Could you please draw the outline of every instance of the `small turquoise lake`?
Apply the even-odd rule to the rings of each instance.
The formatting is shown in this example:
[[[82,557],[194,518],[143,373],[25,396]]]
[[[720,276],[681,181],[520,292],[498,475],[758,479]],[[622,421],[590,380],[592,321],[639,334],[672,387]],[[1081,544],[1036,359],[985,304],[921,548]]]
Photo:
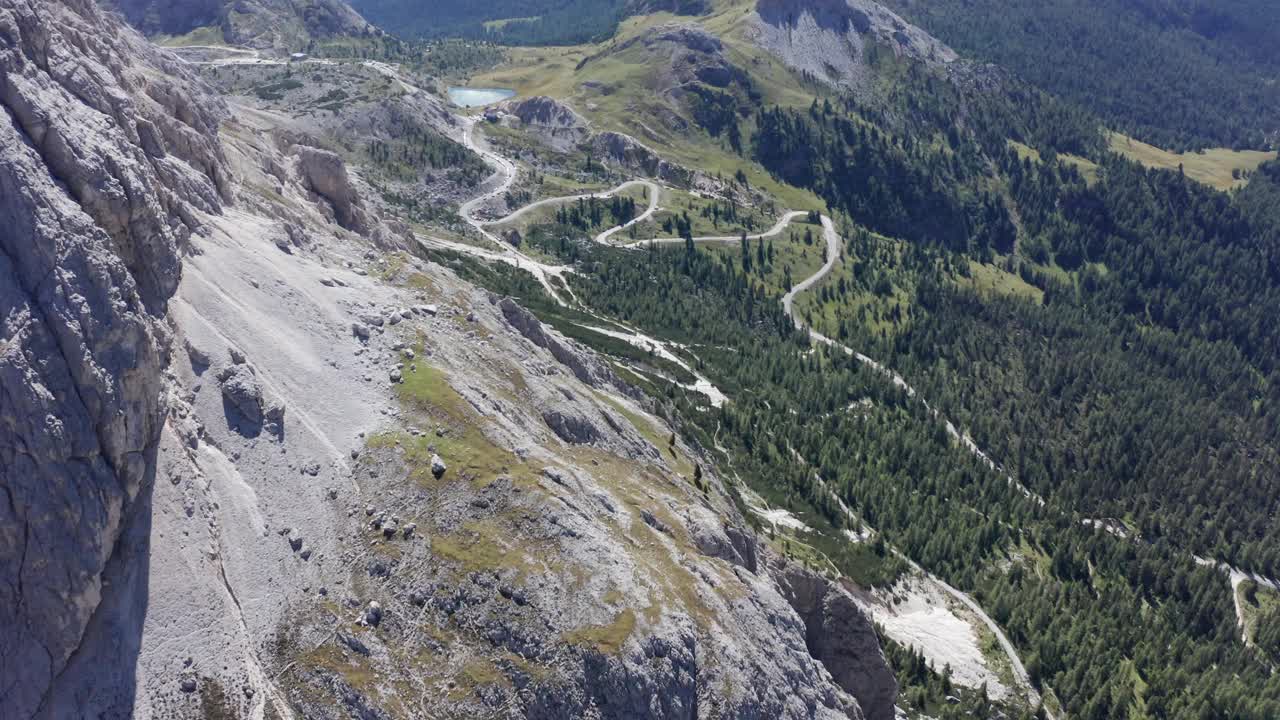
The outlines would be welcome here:
[[[493,104],[512,97],[516,94],[514,90],[497,88],[448,87],[448,96],[453,103],[459,106],[467,108],[478,107]]]

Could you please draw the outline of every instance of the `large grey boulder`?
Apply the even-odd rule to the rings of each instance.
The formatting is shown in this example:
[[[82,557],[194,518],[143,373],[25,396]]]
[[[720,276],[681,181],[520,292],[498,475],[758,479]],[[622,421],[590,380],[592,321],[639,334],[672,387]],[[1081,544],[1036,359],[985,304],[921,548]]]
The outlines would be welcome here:
[[[259,382],[251,367],[246,364],[232,364],[221,370],[217,375],[227,414],[229,424],[244,432],[255,431],[261,428],[264,420],[263,409],[263,393]]]
[[[0,718],[31,717],[75,652],[104,593],[102,577],[124,525],[150,487],[157,445],[166,412],[163,375],[171,339],[162,316],[180,278],[179,250],[203,213],[217,213],[229,192],[228,175],[216,134],[223,107],[181,64],[103,14],[91,0],[0,0],[0,217],[0,578]]]
[[[344,228],[362,234],[369,232],[369,223],[356,190],[349,177],[345,163],[339,155],[329,151],[304,145],[295,145],[291,150],[298,159],[299,174],[309,190],[325,200],[332,206],[336,221]]]

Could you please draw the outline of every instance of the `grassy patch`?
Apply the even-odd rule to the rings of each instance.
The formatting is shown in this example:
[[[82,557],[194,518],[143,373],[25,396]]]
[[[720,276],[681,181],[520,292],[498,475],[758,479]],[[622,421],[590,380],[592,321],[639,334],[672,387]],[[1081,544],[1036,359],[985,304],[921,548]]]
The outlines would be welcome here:
[[[1245,636],[1252,641],[1256,638],[1259,620],[1267,614],[1277,612],[1280,608],[1280,593],[1264,585],[1261,585],[1250,579],[1245,579],[1236,588],[1243,616]]]
[[[399,445],[404,451],[406,462],[411,466],[411,478],[424,483],[436,482],[431,473],[431,455],[436,452],[444,459],[449,468],[443,480],[460,479],[471,483],[477,487],[484,487],[500,476],[509,476],[515,482],[527,485],[536,484],[536,476],[540,469],[520,460],[515,454],[497,446],[482,431],[485,422],[469,403],[453,389],[442,371],[419,361],[416,366],[406,367],[396,391],[403,405],[414,413],[418,420],[430,421],[426,436],[412,436],[405,433],[386,433],[370,438],[369,445],[375,448]],[[444,432],[437,436],[430,431],[438,426]]]
[[[1043,299],[1043,290],[1028,283],[1019,276],[992,265],[984,264],[969,259],[969,277],[959,279],[960,284],[970,286],[981,294],[987,293],[1018,297],[1040,303]]]
[[[526,539],[517,545],[511,542],[513,535],[510,531],[492,520],[467,522],[459,531],[448,535],[435,535],[431,537],[431,554],[457,564],[467,572],[512,570],[522,576],[540,566],[539,561],[528,552],[531,546]]]
[[[194,29],[190,32],[184,35],[175,36],[163,35],[151,38],[155,44],[166,47],[215,46],[225,45],[225,39],[221,27],[214,25]]]
[[[492,661],[483,657],[476,657],[468,660],[454,676],[456,684],[449,693],[451,699],[460,700],[468,697],[480,688],[505,685],[510,685],[510,681]]]
[[[1089,184],[1093,184],[1098,179],[1098,164],[1086,158],[1070,154],[1058,154],[1057,159],[1063,163],[1075,166]],[[1009,144],[1016,152],[1021,159],[1030,159],[1037,163],[1043,161],[1040,152],[1036,149],[1019,142],[1010,140]]]
[[[610,624],[582,627],[562,634],[564,641],[570,644],[593,647],[601,653],[608,655],[616,655],[633,632],[636,622],[635,613],[629,608],[618,613]]]
[[[1177,170],[1181,166],[1188,177],[1220,190],[1229,190],[1241,186],[1247,182],[1247,175],[1264,162],[1276,158],[1278,153],[1251,150],[1237,151],[1224,148],[1215,148],[1178,154],[1170,152],[1118,133],[1111,133],[1109,137],[1109,148],[1113,151],[1149,167]]]

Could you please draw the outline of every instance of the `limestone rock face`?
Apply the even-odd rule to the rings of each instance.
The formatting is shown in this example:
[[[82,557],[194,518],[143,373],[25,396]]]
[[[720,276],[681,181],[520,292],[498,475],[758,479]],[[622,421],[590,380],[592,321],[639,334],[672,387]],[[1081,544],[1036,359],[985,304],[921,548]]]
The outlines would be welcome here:
[[[508,102],[502,108],[519,118],[524,125],[557,129],[568,129],[585,125],[585,120],[571,108],[560,101],[544,96],[536,96]]]
[[[784,596],[804,621],[807,645],[811,654],[824,665],[838,685],[856,698],[868,720],[891,720],[895,717],[896,679],[883,657],[870,621],[844,587],[794,563],[775,560],[770,572],[778,581]]]
[[[0,0],[0,209],[0,508],[0,600],[0,716],[21,718],[33,714],[77,646],[101,596],[101,575],[137,497],[148,492],[154,451],[165,415],[163,376],[170,338],[162,317],[180,278],[179,252],[202,213],[218,213],[227,189],[227,174],[215,133],[223,106],[178,64],[105,16],[91,0]]]
[[[627,390],[612,372],[595,358],[576,351],[556,333],[549,331],[534,315],[511,298],[504,298],[499,302],[499,306],[507,322],[528,340],[538,346],[549,350],[555,359],[566,366],[578,380],[592,387],[598,387],[609,384],[623,390]]]
[[[519,120],[521,128],[535,134],[553,147],[564,149],[572,147],[585,140],[589,134],[588,123],[569,106],[552,98],[540,96],[510,101],[500,107]]]
[[[303,145],[296,145],[292,151],[299,160],[299,173],[310,190],[331,204],[337,222],[346,229],[362,234],[369,231],[369,223],[357,193],[348,175],[344,160],[333,152]]]
[[[614,132],[604,132],[596,135],[591,140],[592,150],[610,162],[638,173],[678,185],[688,185],[693,180],[693,174],[687,169],[664,160],[659,155],[639,141],[625,134]]]
[[[759,21],[754,30],[754,39],[760,46],[776,55],[789,66],[830,84],[859,92],[870,92],[873,72],[865,58],[867,45],[874,43],[901,57],[937,66],[952,64],[959,58],[951,48],[873,0],[759,0],[757,7]]]

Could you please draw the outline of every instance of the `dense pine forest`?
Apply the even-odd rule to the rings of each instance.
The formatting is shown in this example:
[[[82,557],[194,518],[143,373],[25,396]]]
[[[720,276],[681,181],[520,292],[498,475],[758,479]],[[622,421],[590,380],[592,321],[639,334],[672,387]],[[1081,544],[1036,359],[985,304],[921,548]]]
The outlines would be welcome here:
[[[1280,5],[1266,0],[1073,0],[1049,3],[1005,2],[998,0],[893,0],[888,4],[968,57],[997,63],[1045,90],[1094,111],[1112,127],[1160,146],[1179,149],[1214,146],[1261,148],[1275,141],[1280,129],[1280,87],[1273,81],[1280,69]]]
[[[1280,525],[1275,520],[1280,489],[1276,404],[1280,314],[1280,235],[1276,231],[1279,163],[1265,164],[1246,190],[1230,196],[1191,181],[1175,171],[1151,170],[1104,151],[1091,181],[1072,162],[1023,158],[1008,145],[958,139],[944,150],[904,137],[893,137],[846,118],[829,106],[804,113],[762,111],[753,144],[759,162],[787,181],[813,190],[871,230],[930,250],[909,256],[910,322],[892,336],[846,321],[839,334],[911,368],[980,441],[1021,471],[1033,488],[1083,512],[1130,519],[1148,536],[1170,535],[1195,551],[1273,574],[1280,574]],[[951,282],[942,268],[958,265],[945,254],[960,253],[982,262],[1002,261],[1044,293],[1040,304],[972,296]],[[1008,200],[997,197],[982,169],[990,156]],[[1020,237],[1007,208],[1017,208]],[[850,276],[850,288],[866,279]]]

